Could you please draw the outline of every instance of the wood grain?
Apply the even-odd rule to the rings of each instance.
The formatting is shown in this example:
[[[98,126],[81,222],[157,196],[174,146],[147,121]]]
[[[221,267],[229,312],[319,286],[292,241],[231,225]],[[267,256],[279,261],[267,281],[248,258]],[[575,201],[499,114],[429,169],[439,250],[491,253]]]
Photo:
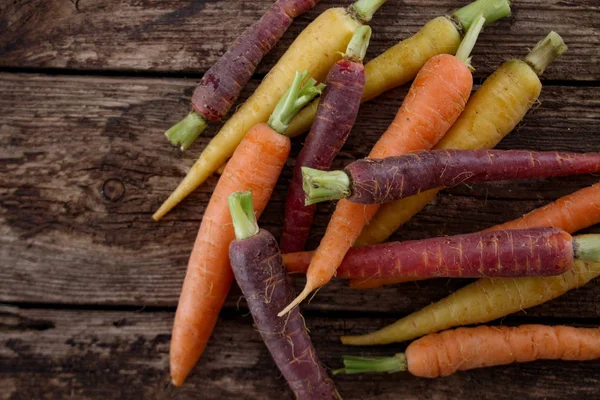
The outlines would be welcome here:
[[[260,17],[273,0],[247,1],[202,1],[130,0],[115,1],[103,0],[3,0],[0,4],[0,66],[20,68],[64,68],[78,70],[147,71],[159,73],[201,73],[208,69],[242,31]],[[521,56],[551,30],[559,31],[569,46],[569,53],[545,74],[545,79],[572,80],[600,80],[600,63],[598,25],[600,18],[600,4],[594,1],[562,0],[523,0],[513,3],[513,16],[486,28],[474,50],[474,64],[478,75],[487,75],[508,58]],[[374,30],[368,57],[373,57],[400,40],[413,34],[427,21],[439,15],[444,15],[466,4],[469,0],[388,1],[371,23]],[[328,1],[320,3],[311,11],[297,19],[279,44],[259,68],[259,73],[266,73],[305,26],[327,7],[346,6],[350,1]]]
[[[252,326],[252,318],[240,312],[227,312],[222,316],[203,358],[184,386],[177,390],[168,385],[168,345],[173,314],[168,312],[69,310],[41,310],[0,307],[0,393],[7,399],[30,399],[53,398],[185,399],[200,398],[207,400],[238,399],[292,399],[292,394],[278,372],[258,334]],[[435,398],[440,399],[472,398],[501,400],[527,397],[533,399],[597,398],[600,394],[600,361],[582,362],[540,361],[530,363],[461,372],[449,377],[432,380],[417,378],[401,373],[390,375],[336,376],[335,381],[344,399],[397,399],[400,394],[407,399]],[[403,345],[363,348],[341,346],[337,338],[342,334],[357,334],[366,332],[371,325],[390,321],[384,318],[366,318],[314,316],[308,313],[306,320],[322,362],[331,369],[340,367],[342,354],[385,356],[404,350]],[[512,320],[507,325],[519,324],[519,320]]]
[[[0,232],[0,301],[37,303],[175,306],[190,250],[204,209],[215,184],[214,177],[158,224],[149,216],[178,183],[208,140],[205,136],[188,153],[181,153],[162,138],[162,131],[187,110],[186,98],[195,83],[191,80],[47,76],[24,74],[1,74],[0,79],[0,109]],[[596,175],[560,179],[499,183],[456,187],[448,191],[395,235],[394,239],[411,239],[470,232],[505,221],[598,180]],[[548,86],[544,90],[540,103],[501,147],[546,150],[594,151],[600,146],[597,88]],[[406,314],[448,294],[468,281],[435,281],[391,287],[374,291],[350,291],[343,282],[336,282],[320,291],[307,308],[318,310],[341,310]],[[356,126],[335,166],[340,166],[365,155],[392,118],[406,91],[402,87],[363,107]],[[600,283],[598,279],[556,301],[528,311],[528,315],[600,317]],[[294,153],[280,180],[272,200],[260,223],[278,237],[281,230],[284,196],[291,173],[290,168],[302,142],[302,137],[294,140]],[[320,207],[310,245],[315,248],[326,226],[333,204]],[[237,306],[239,291],[232,292],[227,307]],[[600,232],[598,226],[588,231]]]

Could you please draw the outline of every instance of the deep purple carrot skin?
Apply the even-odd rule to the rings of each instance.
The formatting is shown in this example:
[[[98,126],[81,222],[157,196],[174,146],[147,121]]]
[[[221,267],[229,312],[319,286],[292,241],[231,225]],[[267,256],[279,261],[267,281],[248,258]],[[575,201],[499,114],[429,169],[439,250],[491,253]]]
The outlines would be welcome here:
[[[286,204],[283,234],[281,240],[281,252],[286,253],[302,251],[308,238],[314,215],[317,205],[305,206],[301,167],[305,166],[322,170],[329,170],[333,160],[345,142],[355,122],[365,84],[365,75],[363,63],[343,59],[337,62],[329,72],[326,82],[326,89],[321,97],[315,119],[294,167],[293,179],[288,190]]]
[[[339,397],[333,383],[319,361],[302,317],[297,308],[281,319],[276,314],[294,299],[295,295],[294,289],[283,265],[281,255],[275,238],[266,231],[260,229],[259,233],[249,238],[232,242],[229,249],[230,261],[236,280],[246,299],[257,328],[277,365],[299,400],[339,399]]]
[[[219,120],[223,118],[238,98],[241,90],[246,84],[256,69],[263,57],[271,50],[288,28],[295,17],[311,9],[320,0],[281,0],[275,2],[258,21],[244,31],[221,57],[205,74],[196,88],[191,101],[193,109],[208,120]]]
[[[562,274],[573,267],[574,259],[573,239],[568,233],[556,228],[547,227],[527,229],[485,232],[413,241],[397,242],[354,248],[349,251],[337,271],[336,277],[350,279],[428,277],[472,278],[495,277],[551,276]]]
[[[552,152],[536,152],[517,150],[435,150],[418,152],[406,155],[381,159],[363,159],[349,164],[344,171],[350,176],[352,193],[347,199],[353,202],[363,204],[379,204],[407,197],[429,189],[454,186],[462,183],[564,176],[576,174],[595,173],[600,172],[600,153],[585,153],[581,154]]]

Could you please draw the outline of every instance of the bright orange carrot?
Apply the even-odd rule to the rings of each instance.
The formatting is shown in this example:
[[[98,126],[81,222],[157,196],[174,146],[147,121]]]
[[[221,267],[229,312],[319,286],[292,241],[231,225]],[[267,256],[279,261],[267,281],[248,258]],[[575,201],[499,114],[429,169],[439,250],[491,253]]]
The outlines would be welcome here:
[[[267,204],[291,149],[290,139],[282,134],[287,128],[289,121],[304,105],[315,97],[322,89],[321,85],[315,86],[316,82],[312,78],[301,88],[301,84],[306,78],[309,72],[297,73],[293,84],[283,97],[274,112],[268,124],[257,124],[247,133],[234,153],[221,176],[203,216],[202,222],[191,254],[174,322],[170,351],[170,364],[172,383],[177,386],[181,385],[202,354],[213,330],[233,279],[233,275],[229,262],[228,249],[235,236],[227,198],[232,192],[252,190],[255,212],[260,215]]]
[[[542,227],[546,226],[559,228],[569,232],[575,232],[589,226],[589,220],[596,219],[593,215],[600,215],[600,182],[566,196],[533,211],[515,220],[489,228],[483,231],[509,229],[521,229],[535,227]]]
[[[472,75],[466,60],[485,21],[482,17],[479,22],[472,25],[457,53],[461,57],[444,54],[431,58],[418,73],[394,120],[369,154],[369,158],[384,158],[429,149],[435,145],[452,125],[465,107],[472,88]],[[314,290],[324,285],[334,276],[346,253],[354,243],[364,226],[378,209],[378,205],[360,205],[343,200],[338,202],[336,209],[330,221],[325,234],[308,268],[306,286],[299,296],[278,315],[284,315],[303,300]]]
[[[523,325],[518,327],[496,326],[480,326],[472,328],[460,328],[426,336],[411,343],[407,348],[405,353],[399,353],[392,357],[379,357],[375,358],[344,356],[345,368],[336,372],[354,373],[369,372],[392,372],[407,371],[416,376],[430,378],[450,375],[458,371],[545,359],[556,360],[592,360],[600,358],[600,328],[578,328],[566,326]]]

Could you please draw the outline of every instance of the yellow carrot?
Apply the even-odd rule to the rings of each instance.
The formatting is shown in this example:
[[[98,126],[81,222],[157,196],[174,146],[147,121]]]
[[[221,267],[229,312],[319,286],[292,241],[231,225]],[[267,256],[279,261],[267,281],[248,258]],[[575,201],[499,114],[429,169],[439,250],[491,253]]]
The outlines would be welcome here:
[[[522,119],[539,96],[542,86],[538,76],[548,64],[565,51],[566,47],[561,37],[554,32],[550,32],[529,54],[524,60],[511,60],[505,63],[492,74],[471,98],[462,114],[445,136],[436,145],[435,149],[486,149],[495,147]],[[424,208],[436,195],[439,190],[430,190],[417,195],[383,205],[362,232],[355,245],[360,246],[380,243],[384,241],[403,224]]]
[[[253,94],[223,126],[219,132],[210,142],[177,188],[152,216],[157,221],[200,185],[212,174],[223,165],[232,154],[250,128],[260,123],[266,122],[283,94],[291,84],[297,70],[307,70],[312,77],[318,81],[324,80],[331,66],[338,61],[345,50],[355,30],[364,22],[369,21],[374,13],[386,0],[359,0],[347,9],[333,8],[326,10],[304,29],[277,63],[267,75]]]
[[[432,304],[378,331],[362,336],[342,337],[342,343],[356,345],[379,344],[409,340],[427,334],[436,332],[456,326],[487,322],[527,308],[535,306],[560,296],[568,291],[581,286],[600,275],[600,263],[587,263],[576,261],[573,269],[561,275],[552,277],[483,279],[462,288],[443,300]],[[597,197],[599,186],[595,185],[589,188],[585,188],[529,213],[514,221],[496,226],[491,229],[528,228],[547,226],[549,222],[558,228],[571,232],[600,223],[600,215]],[[581,213],[580,217],[570,217],[574,211]]]
[[[482,279],[458,290],[448,297],[430,305],[378,331],[360,336],[345,336],[341,338],[342,343],[349,345],[378,345],[404,341],[457,326],[488,322],[548,301],[560,296],[568,291],[586,284],[592,279],[600,275],[600,263],[587,263],[577,260],[573,269],[559,276],[549,277]]]
[[[463,33],[467,31],[477,14],[482,13],[487,25],[510,14],[509,2],[505,0],[478,0],[456,11],[452,15],[435,18],[427,23],[414,35],[398,43],[366,64],[365,69],[366,82],[362,98],[362,103],[370,100],[393,88],[403,85],[414,79],[418,72],[429,59],[438,54],[455,54],[461,42]],[[309,130],[316,113],[318,101],[314,102],[301,111],[292,121],[286,135],[293,137],[301,134]]]

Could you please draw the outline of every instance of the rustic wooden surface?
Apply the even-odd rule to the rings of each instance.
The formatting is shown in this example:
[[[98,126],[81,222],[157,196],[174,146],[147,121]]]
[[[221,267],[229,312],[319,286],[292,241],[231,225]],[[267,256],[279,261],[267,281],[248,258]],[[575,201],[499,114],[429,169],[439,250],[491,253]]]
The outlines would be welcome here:
[[[186,385],[178,391],[166,386],[169,331],[189,252],[204,209],[216,180],[212,179],[157,225],[149,216],[176,185],[218,127],[213,127],[184,155],[164,141],[161,133],[185,113],[196,81],[236,35],[259,16],[270,1],[245,2],[207,1],[0,1],[0,303],[0,398],[156,398],[255,399],[292,397],[252,326],[239,290],[233,290],[207,353]],[[598,94],[600,78],[600,4],[594,1],[551,1],[529,0],[513,2],[514,16],[486,29],[475,51],[476,82],[507,58],[521,56],[551,28],[564,35],[570,51],[546,71],[540,103],[499,147],[544,150],[599,151],[600,101]],[[335,377],[345,399],[437,398],[600,398],[600,363],[540,362],[464,373],[432,381],[402,376]],[[346,349],[337,342],[339,334],[362,333],[381,326],[444,296],[468,281],[437,280],[354,292],[338,281],[323,289],[304,310],[321,360],[336,369],[343,351],[380,356],[401,350],[404,345]],[[399,240],[469,232],[500,223],[599,180],[596,175],[571,178],[461,186],[445,192],[394,236]],[[461,1],[389,1],[375,19],[371,56],[410,34],[427,20],[461,5]],[[600,325],[600,279],[551,302],[503,320],[508,324],[528,322]],[[401,87],[363,106],[357,125],[337,162],[338,167],[365,155],[400,104],[407,89]],[[302,138],[294,139],[294,152],[260,224],[278,236],[286,187]],[[245,98],[300,30],[323,9],[338,2],[322,1],[321,5],[296,21],[245,91]],[[320,206],[310,246],[315,248],[325,228],[332,205]],[[599,225],[586,231],[600,232]]]

